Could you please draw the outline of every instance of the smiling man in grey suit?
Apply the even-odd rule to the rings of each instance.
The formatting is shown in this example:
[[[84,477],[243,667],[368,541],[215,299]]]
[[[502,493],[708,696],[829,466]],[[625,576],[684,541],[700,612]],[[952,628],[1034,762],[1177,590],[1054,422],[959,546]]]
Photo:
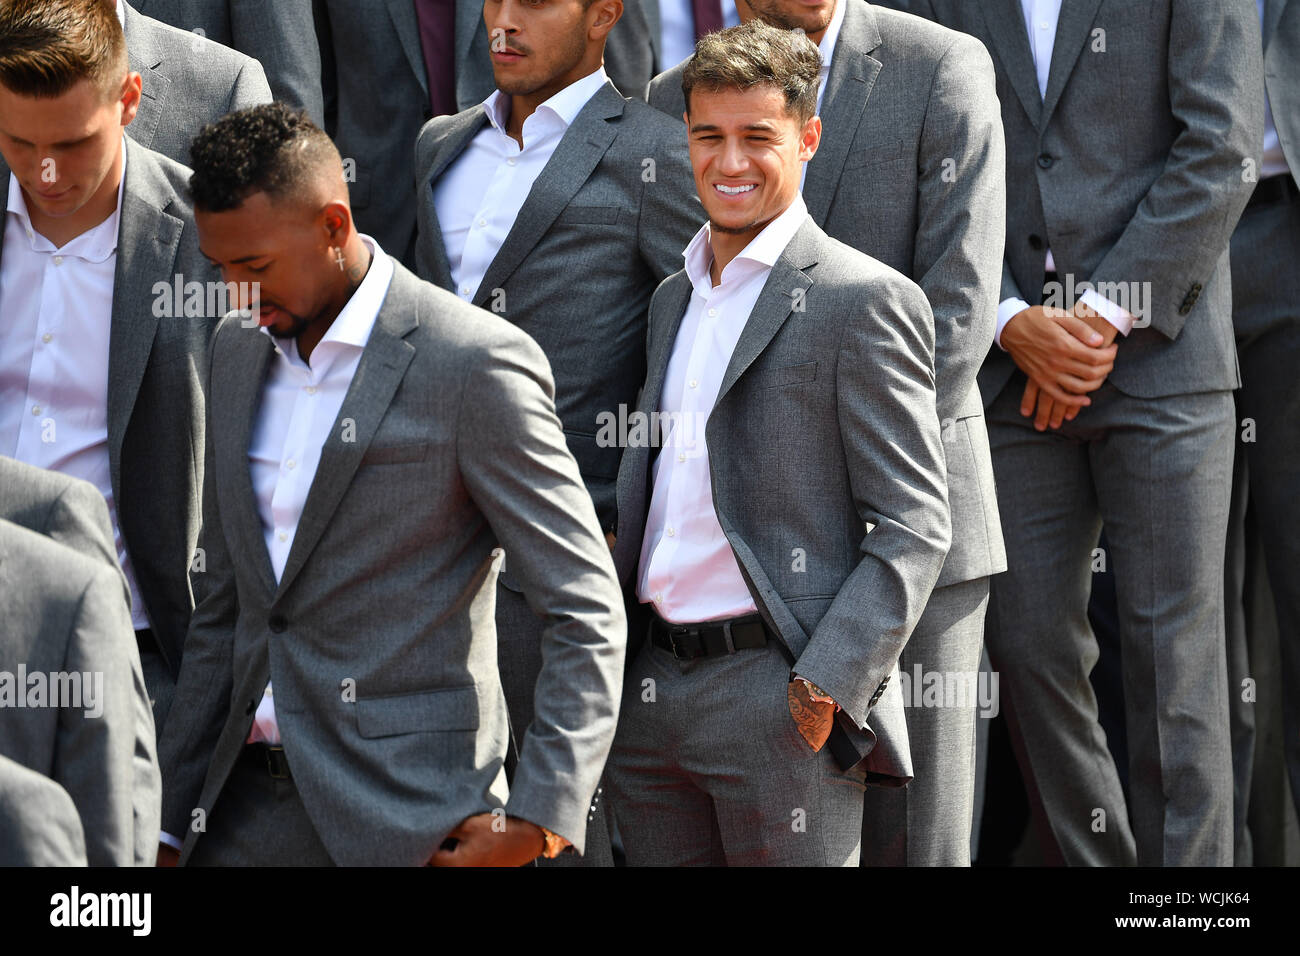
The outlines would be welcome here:
[[[602,423],[633,403],[644,374],[645,315],[655,285],[681,266],[681,251],[704,218],[692,186],[685,143],[676,124],[645,105],[619,95],[600,66],[605,39],[620,18],[621,0],[557,0],[539,9],[516,3],[488,3],[484,16],[493,29],[502,31],[509,50],[492,54],[499,88],[486,102],[454,116],[435,118],[422,130],[416,145],[418,229],[417,260],[419,275],[522,327],[541,345],[555,374],[557,410],[604,531],[613,534],[620,446],[602,438]],[[542,662],[542,620],[527,607],[508,557],[496,602],[502,673],[515,731],[522,734],[534,712],[534,688]],[[600,800],[594,800],[593,832],[605,827]]]
[[[250,57],[192,33],[188,33],[142,15],[122,0],[117,1],[117,13],[125,34],[130,69],[142,75],[142,93],[137,113],[126,132],[137,142],[183,164],[188,162],[188,146],[201,127],[229,112],[271,101],[272,93],[261,65]]]
[[[914,17],[879,9],[860,0],[739,0],[737,7],[745,23],[757,17],[776,27],[803,29],[822,54],[818,109],[824,131],[815,156],[808,162],[801,190],[813,221],[831,236],[892,267],[921,285],[934,312],[936,386],[947,468],[953,543],[926,611],[904,648],[900,667],[916,689],[907,704],[915,779],[906,789],[869,789],[864,810],[862,865],[964,865],[969,863],[975,764],[975,695],[937,707],[920,707],[920,682],[932,675],[973,682],[979,667],[990,576],[1006,568],[990,454],[976,376],[993,338],[1005,226],[1005,149],[992,62],[977,40]],[[654,79],[648,103],[676,118],[684,113],[681,64]]]
[[[709,218],[685,251],[686,268],[661,284],[651,305],[647,380],[634,414],[619,477],[616,564],[638,620],[629,631],[640,652],[627,670],[621,720],[608,772],[611,802],[631,865],[730,864],[857,865],[865,782],[902,786],[912,775],[896,663],[938,576],[950,543],[945,468],[934,392],[934,321],[921,289],[890,268],[828,237],[810,218],[798,190],[801,168],[817,151],[821,128],[815,112],[819,56],[806,36],[755,21],[702,38],[684,72],[694,180]]]
[[[92,866],[150,865],[159,830],[160,780],[155,751],[155,733],[128,610],[122,599],[119,575],[110,567],[39,534],[0,519],[0,689],[4,717],[0,722],[0,755],[60,784],[75,805],[84,831],[84,854]],[[59,826],[56,807],[50,807],[51,818],[42,830],[53,835]]]
[[[1232,787],[1224,645],[1223,558],[1233,451],[1233,390],[1239,383],[1232,329],[1228,242],[1252,186],[1245,173],[1257,164],[1263,120],[1259,25],[1251,0],[988,0],[918,0],[919,11],[981,39],[994,56],[1007,145],[1008,214],[998,342],[980,371],[1010,568],[993,582],[987,643],[1047,860],[1075,864],[1231,865]],[[1104,521],[1116,576],[1130,764],[1128,801],[1104,739],[1088,677],[1099,651],[1087,617],[1092,552]]]
[[[0,283],[7,333],[0,341],[0,454],[89,480],[108,501],[118,556],[132,593],[131,610],[157,726],[164,724],[194,602],[189,573],[198,545],[203,432],[202,374],[214,319],[191,299],[177,310],[181,297],[173,279],[202,284],[214,276],[200,254],[183,185],[189,170],[123,135],[141,100],[141,76],[129,70],[122,32],[111,6],[96,0],[0,0],[0,175],[9,187]]]
[[[204,252],[232,279],[258,279],[257,329],[234,314],[220,325],[213,347],[204,519],[213,587],[195,613],[179,689],[189,705],[163,735],[164,828],[172,840],[185,833],[182,861],[211,864],[520,864],[569,844],[583,850],[586,813],[615,730],[626,626],[610,556],[555,415],[551,374],[538,346],[513,327],[414,277],[352,226],[340,157],[326,135],[300,115],[277,104],[231,115],[207,130],[195,144],[193,189]],[[509,722],[498,676],[493,604],[502,546],[532,605],[547,622],[537,696],[547,704],[527,732],[508,795],[505,772]]]
[[[132,0],[137,11],[194,36],[198,36],[251,57],[259,63],[276,99],[306,110],[319,123],[324,117],[321,72],[321,56],[315,34],[312,0]],[[194,46],[195,68],[206,69],[213,58],[210,48],[203,44]],[[244,103],[230,108],[238,108],[254,104]]]

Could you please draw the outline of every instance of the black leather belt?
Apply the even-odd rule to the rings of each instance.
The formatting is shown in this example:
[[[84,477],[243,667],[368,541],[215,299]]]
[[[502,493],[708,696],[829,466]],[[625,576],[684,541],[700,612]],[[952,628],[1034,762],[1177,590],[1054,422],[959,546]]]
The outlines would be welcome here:
[[[1271,176],[1258,182],[1248,202],[1248,208],[1258,205],[1268,205],[1293,201],[1300,195],[1300,191],[1297,187],[1295,179],[1288,173]]]
[[[733,653],[738,650],[765,647],[769,639],[769,631],[761,616],[755,614],[740,618],[691,624],[677,624],[665,621],[653,612],[649,624],[649,637],[654,644],[671,652],[678,659],[687,660]]]
[[[240,759],[254,765],[259,769],[267,772],[271,778],[285,780],[290,779],[290,772],[289,765],[281,745],[270,745],[263,743],[245,744]]]

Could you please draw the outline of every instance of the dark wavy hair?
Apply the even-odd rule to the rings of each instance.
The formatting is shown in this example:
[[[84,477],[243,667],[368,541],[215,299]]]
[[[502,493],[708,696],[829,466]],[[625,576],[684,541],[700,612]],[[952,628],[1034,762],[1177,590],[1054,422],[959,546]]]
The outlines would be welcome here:
[[[817,48],[802,31],[776,28],[758,18],[742,25],[707,34],[699,39],[694,53],[684,66],[681,83],[688,114],[690,109],[691,93],[694,88],[716,91],[726,89],[745,90],[762,85],[772,86],[783,93],[787,112],[805,123],[815,115],[821,59]]]

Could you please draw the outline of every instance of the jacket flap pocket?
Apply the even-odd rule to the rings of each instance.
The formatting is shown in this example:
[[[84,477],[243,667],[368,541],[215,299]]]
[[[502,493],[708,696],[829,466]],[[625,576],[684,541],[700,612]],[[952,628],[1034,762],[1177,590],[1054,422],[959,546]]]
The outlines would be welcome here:
[[[570,205],[563,210],[557,218],[557,223],[579,223],[612,224],[617,223],[624,214],[623,208],[616,206],[592,206]]]
[[[814,380],[818,363],[814,361],[800,364],[763,370],[756,375],[755,384],[763,388],[780,387]]]
[[[361,462],[366,465],[388,464],[424,461],[428,456],[431,445],[427,442],[409,442],[386,445],[371,442]]]
[[[363,738],[374,738],[407,733],[464,730],[476,730],[479,726],[479,711],[477,691],[473,685],[394,696],[358,699],[355,704],[358,732]]]

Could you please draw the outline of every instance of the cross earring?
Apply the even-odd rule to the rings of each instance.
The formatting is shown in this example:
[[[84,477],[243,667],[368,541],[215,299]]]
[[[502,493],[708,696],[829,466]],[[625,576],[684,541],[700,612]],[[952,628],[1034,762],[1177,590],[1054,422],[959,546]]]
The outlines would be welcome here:
[[[334,247],[334,257],[340,271],[345,271],[346,261],[343,251],[340,248]]]

